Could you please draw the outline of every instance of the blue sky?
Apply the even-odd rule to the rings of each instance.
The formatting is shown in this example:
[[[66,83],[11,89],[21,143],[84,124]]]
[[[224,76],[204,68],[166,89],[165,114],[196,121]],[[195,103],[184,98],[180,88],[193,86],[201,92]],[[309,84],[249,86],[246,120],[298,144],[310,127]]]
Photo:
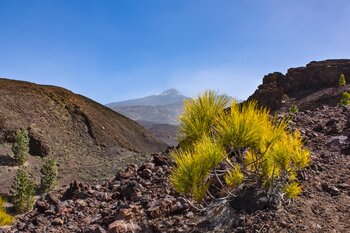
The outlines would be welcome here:
[[[159,92],[173,87],[190,97],[205,89],[214,89],[242,99],[248,97],[262,81],[263,75],[276,71],[286,72],[287,68],[301,66],[311,61],[332,58],[350,58],[350,0],[249,0],[245,1],[223,0],[131,0],[95,1],[87,0],[30,0],[0,0],[0,77],[30,81],[37,83],[59,85],[103,103],[139,97]]]

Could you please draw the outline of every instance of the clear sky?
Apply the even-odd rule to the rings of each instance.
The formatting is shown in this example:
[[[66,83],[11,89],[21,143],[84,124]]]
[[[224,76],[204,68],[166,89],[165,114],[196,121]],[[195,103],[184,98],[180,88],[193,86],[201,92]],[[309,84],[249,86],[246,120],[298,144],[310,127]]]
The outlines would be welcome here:
[[[262,81],[263,75],[276,71],[286,72],[289,67],[302,66],[311,61],[333,58],[350,58],[350,0],[173,0],[45,0],[0,0],[0,77],[30,81],[37,83],[58,85],[87,96],[99,102],[104,103],[144,96],[155,93],[174,87],[185,95],[192,96],[205,89],[214,89],[242,99],[248,97]]]

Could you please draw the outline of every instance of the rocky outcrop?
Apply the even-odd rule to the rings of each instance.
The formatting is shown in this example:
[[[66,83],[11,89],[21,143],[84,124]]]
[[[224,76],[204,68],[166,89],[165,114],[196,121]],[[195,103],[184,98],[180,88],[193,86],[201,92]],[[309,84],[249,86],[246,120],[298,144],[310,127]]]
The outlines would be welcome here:
[[[350,60],[345,59],[341,60],[328,60],[317,62],[312,62],[306,65],[306,67],[292,68],[284,75],[278,72],[273,73],[266,75],[263,79],[263,83],[258,88],[253,95],[248,98],[248,100],[257,100],[260,106],[267,106],[270,110],[275,111],[284,107],[287,108],[292,104],[297,104],[300,109],[304,109],[315,108],[326,104],[334,106],[338,103],[342,92],[349,89],[349,87],[342,88],[338,88],[338,82],[341,73],[344,73],[346,78],[347,83],[350,83]],[[313,98],[304,99],[309,96]]]

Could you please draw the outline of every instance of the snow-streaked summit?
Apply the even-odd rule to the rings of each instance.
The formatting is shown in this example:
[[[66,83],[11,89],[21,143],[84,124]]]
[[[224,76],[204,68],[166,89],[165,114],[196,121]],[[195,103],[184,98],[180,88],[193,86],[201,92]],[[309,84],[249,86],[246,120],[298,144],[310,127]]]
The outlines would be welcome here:
[[[174,88],[170,88],[172,89],[169,89],[163,92],[155,94],[157,96],[180,96],[182,95],[179,91]]]

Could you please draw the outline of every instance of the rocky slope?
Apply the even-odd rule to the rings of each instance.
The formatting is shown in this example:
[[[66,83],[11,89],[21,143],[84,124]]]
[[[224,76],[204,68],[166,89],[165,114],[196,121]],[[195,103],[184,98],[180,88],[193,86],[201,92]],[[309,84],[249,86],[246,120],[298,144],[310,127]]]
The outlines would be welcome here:
[[[115,173],[116,169],[123,166],[131,157],[142,159],[140,154],[163,151],[167,148],[166,144],[155,138],[147,131],[137,123],[87,98],[58,87],[38,85],[26,82],[4,79],[0,79],[0,141],[1,145],[0,150],[0,181],[2,185],[1,192],[5,192],[11,184],[17,168],[13,166],[13,161],[10,148],[14,133],[19,128],[29,129],[30,141],[30,154],[38,156],[31,156],[28,165],[31,171],[37,174],[42,162],[40,157],[49,156],[54,156],[59,159],[61,179],[61,185],[70,182],[74,179],[85,180],[94,180]]]
[[[72,183],[69,189],[50,194],[40,199],[36,204],[34,210],[20,217],[12,229],[6,228],[4,232],[59,232],[194,232],[332,232],[348,232],[350,224],[350,108],[323,106],[313,111],[307,110],[293,115],[290,125],[290,129],[300,129],[306,144],[312,152],[312,165],[299,175],[299,179],[304,187],[301,197],[277,210],[266,209],[248,213],[235,210],[227,202],[210,208],[208,212],[199,212],[189,206],[187,202],[171,188],[167,178],[171,171],[172,162],[167,154],[161,155],[154,155],[153,159],[139,167],[131,164],[124,172],[118,173],[115,178],[98,185],[91,185],[79,183]]]
[[[155,124],[159,124],[178,125],[178,116],[180,115],[183,108],[183,102],[172,103],[172,104],[152,106],[121,106],[113,107],[112,109],[117,112],[123,115],[140,123],[141,125],[143,121],[152,122]]]
[[[285,75],[281,73],[277,72],[266,75],[263,79],[263,83],[258,88],[253,95],[248,98],[248,100],[258,100],[259,106],[267,106],[273,111],[280,110],[278,109],[286,110],[293,104],[297,105],[299,109],[303,110],[308,109],[313,109],[321,106],[325,104],[332,106],[336,106],[339,102],[342,92],[350,90],[349,86],[338,88],[338,82],[341,73],[344,73],[346,78],[347,83],[350,83],[350,60],[344,59],[340,60],[328,60],[317,62],[312,62],[303,67],[289,69]]]

